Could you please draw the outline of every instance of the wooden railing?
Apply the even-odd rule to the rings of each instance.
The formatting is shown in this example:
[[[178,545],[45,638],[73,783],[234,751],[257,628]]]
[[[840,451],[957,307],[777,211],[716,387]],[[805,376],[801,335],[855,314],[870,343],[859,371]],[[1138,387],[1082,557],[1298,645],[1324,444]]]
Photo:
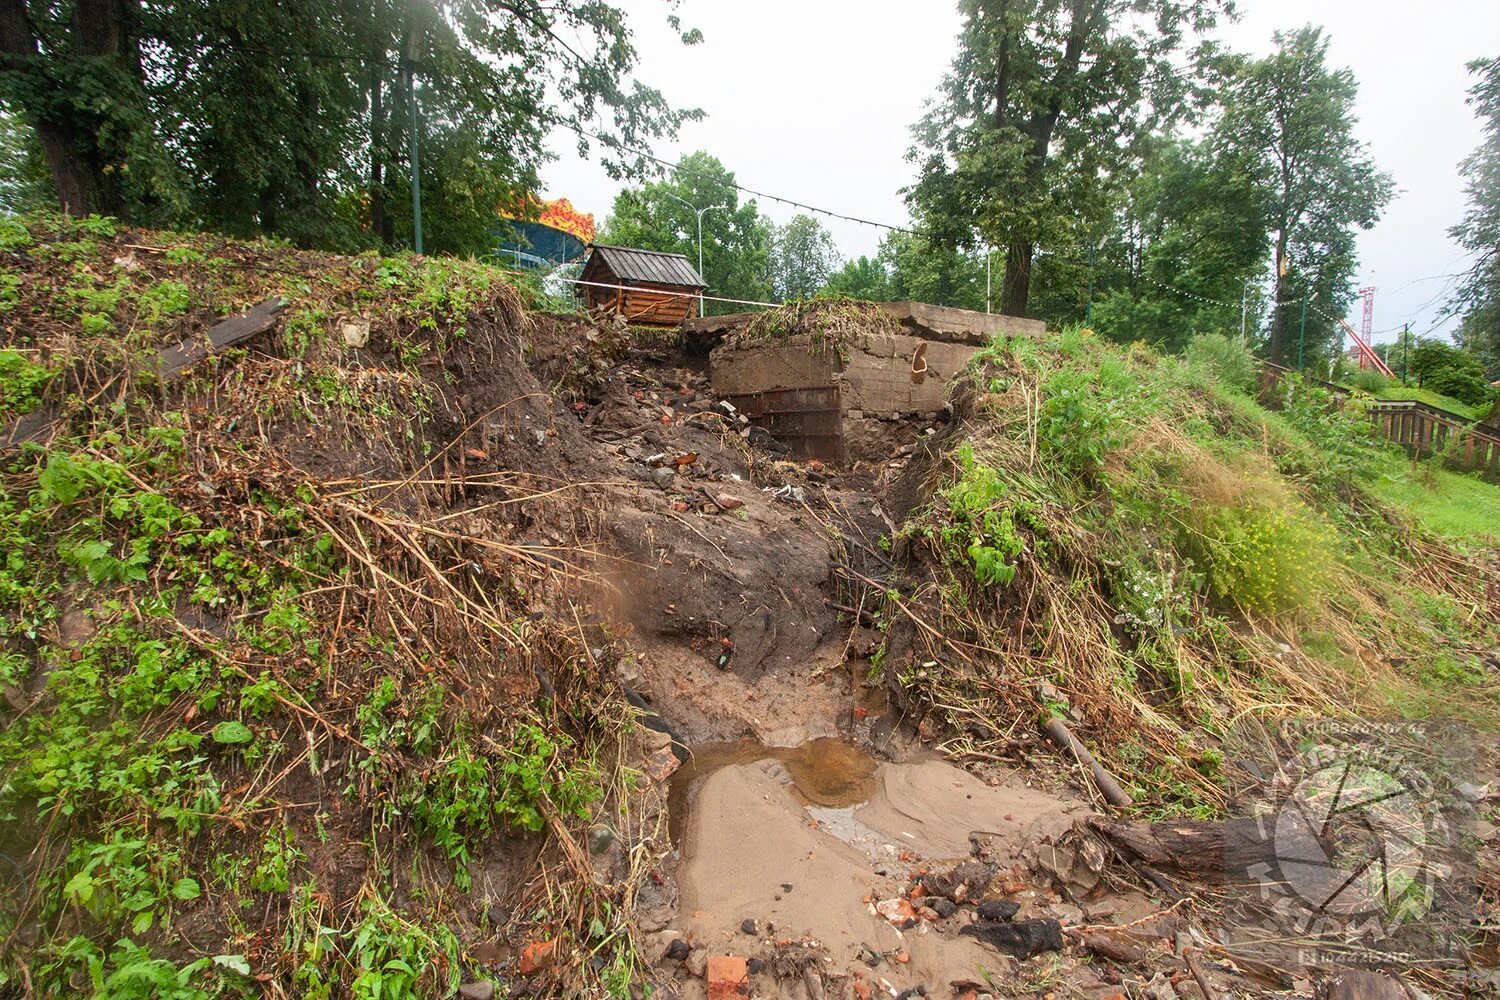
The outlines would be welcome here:
[[[1500,482],[1500,427],[1468,421],[1446,410],[1416,400],[1377,400],[1369,403],[1366,411],[1385,435],[1417,458],[1445,453],[1447,465],[1465,471],[1477,471],[1488,480]],[[1350,395],[1348,388],[1314,378],[1304,377],[1304,381],[1329,392],[1341,408]],[[1264,379],[1262,385],[1263,396],[1291,370],[1262,361]]]
[[[1500,430],[1485,424],[1467,423],[1453,414],[1419,401],[1376,401],[1369,406],[1368,412],[1389,439],[1418,456],[1446,453],[1448,464],[1460,469],[1479,472],[1490,480],[1500,480]]]

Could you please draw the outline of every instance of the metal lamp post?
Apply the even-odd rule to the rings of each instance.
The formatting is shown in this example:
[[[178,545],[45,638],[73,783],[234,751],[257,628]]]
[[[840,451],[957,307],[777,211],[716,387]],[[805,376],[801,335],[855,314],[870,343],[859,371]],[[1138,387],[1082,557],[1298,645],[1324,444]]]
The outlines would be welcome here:
[[[686,206],[695,213],[697,229],[698,271],[700,279],[703,275],[703,253],[702,220],[705,213],[719,207],[711,205],[699,208],[684,199],[669,192],[663,192],[668,197]],[[700,317],[705,316],[705,301],[700,293]]]

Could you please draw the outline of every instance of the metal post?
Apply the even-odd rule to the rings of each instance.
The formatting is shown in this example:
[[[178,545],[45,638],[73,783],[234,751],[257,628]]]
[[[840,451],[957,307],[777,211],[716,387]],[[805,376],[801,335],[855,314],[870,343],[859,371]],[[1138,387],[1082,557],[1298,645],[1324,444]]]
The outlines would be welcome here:
[[[1308,304],[1308,299],[1305,294],[1302,306],[1299,331],[1298,362],[1297,366],[1300,373],[1303,369],[1303,354],[1305,338],[1305,332]]]
[[[414,64],[417,56],[418,30],[413,24],[409,31],[406,57],[404,61],[410,113],[409,134],[409,153],[411,173],[411,188],[413,219],[413,250],[419,254],[424,253],[422,222],[420,166],[419,150],[420,110],[414,86]]]
[[[700,278],[702,278],[703,272],[703,253],[702,222],[704,210],[696,211],[698,254],[698,273]],[[705,302],[702,294],[699,295],[700,318],[705,315]]]
[[[990,314],[992,310],[992,254],[993,248],[986,244],[986,313]]]
[[[1241,338],[1242,344],[1247,343],[1247,312],[1249,281],[1246,281],[1243,286],[1242,295],[1241,324]]]
[[[698,262],[698,272],[701,279],[703,276],[703,247],[702,226],[703,214],[720,206],[709,205],[700,209],[684,199],[669,192],[663,192],[668,197],[686,206],[695,213],[697,234]],[[699,299],[699,306],[700,318],[705,315],[705,302],[701,293]]]
[[[1089,257],[1089,275],[1088,280],[1085,325],[1088,329],[1092,327],[1092,297],[1094,286],[1097,252],[1096,248],[1091,245]]]
[[[1402,381],[1403,385],[1408,385],[1409,353],[1410,340],[1409,335],[1409,323],[1403,325],[1402,341],[1403,345],[1403,358]]]

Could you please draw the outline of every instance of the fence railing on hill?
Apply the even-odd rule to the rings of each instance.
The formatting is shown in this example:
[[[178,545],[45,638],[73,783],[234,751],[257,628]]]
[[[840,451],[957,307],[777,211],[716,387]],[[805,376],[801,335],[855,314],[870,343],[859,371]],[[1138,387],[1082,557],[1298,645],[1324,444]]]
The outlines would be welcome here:
[[[1447,464],[1456,469],[1478,472],[1488,480],[1500,482],[1500,427],[1465,420],[1449,411],[1416,400],[1377,400],[1369,403],[1366,411],[1386,437],[1417,458],[1443,454]],[[1262,384],[1263,393],[1272,388],[1292,370],[1262,361],[1264,377]],[[1340,407],[1351,395],[1345,387],[1305,376],[1304,381],[1330,392]]]

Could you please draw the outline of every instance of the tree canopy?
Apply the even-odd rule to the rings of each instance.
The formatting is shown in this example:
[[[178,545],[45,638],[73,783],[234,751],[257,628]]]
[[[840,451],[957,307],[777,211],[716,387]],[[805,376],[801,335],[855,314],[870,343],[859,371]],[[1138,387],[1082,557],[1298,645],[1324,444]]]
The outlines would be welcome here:
[[[438,5],[410,0],[185,3],[177,0],[0,0],[0,99],[30,127],[49,169],[58,201],[69,213],[105,212],[136,223],[204,226],[242,235],[275,234],[312,247],[395,246],[409,241],[410,216],[405,207],[413,131],[422,165],[421,192],[433,220],[427,233],[431,250],[480,253],[494,245],[497,212],[536,189],[545,133],[559,123],[604,137],[599,143],[579,133],[579,152],[594,152],[615,177],[642,170],[641,143],[670,134],[692,113],[671,109],[660,93],[632,79],[638,59],[622,9],[594,0],[562,0],[544,6],[508,0],[456,0]]]
[[[740,203],[734,175],[713,155],[700,151],[682,157],[667,178],[620,192],[598,238],[600,242],[685,254],[696,266],[698,258],[698,211],[702,211],[703,277],[712,296],[764,302],[772,293],[771,275],[772,225],[760,215],[754,199]],[[709,302],[711,312],[735,312],[740,306]]]
[[[1301,301],[1317,306],[1308,313],[1306,331],[1307,351],[1327,358],[1344,337],[1330,316],[1342,315],[1354,298],[1352,283],[1357,267],[1356,230],[1372,228],[1394,192],[1392,178],[1377,169],[1365,146],[1356,137],[1353,107],[1357,86],[1351,70],[1327,66],[1328,39],[1319,28],[1310,26],[1274,35],[1276,50],[1263,59],[1230,58],[1224,61],[1223,110],[1212,141],[1233,168],[1252,180],[1264,205],[1264,230],[1274,234],[1271,313],[1268,354],[1273,363],[1287,360],[1289,331],[1301,322]]]
[[[808,214],[798,214],[785,225],[774,228],[771,273],[773,293],[778,301],[788,301],[812,297],[825,285],[839,264],[839,254],[831,236],[818,220]]]
[[[1220,0],[960,0],[963,23],[956,56],[930,112],[915,130],[919,176],[908,195],[913,212],[941,244],[971,248],[977,243],[1004,249],[1005,263],[1001,304],[1004,312],[1023,316],[1029,309],[1034,254],[1039,245],[1055,249],[1095,241],[1111,219],[1111,187],[1126,176],[1142,139],[1169,125],[1186,97],[1183,69],[1175,60],[1189,34],[1208,30],[1232,3]]]
[[[1491,378],[1500,377],[1500,59],[1479,59],[1468,66],[1477,79],[1469,93],[1469,102],[1482,122],[1483,138],[1480,146],[1460,164],[1468,205],[1464,217],[1449,233],[1471,256],[1449,309],[1463,318],[1458,340],[1483,358]]]

